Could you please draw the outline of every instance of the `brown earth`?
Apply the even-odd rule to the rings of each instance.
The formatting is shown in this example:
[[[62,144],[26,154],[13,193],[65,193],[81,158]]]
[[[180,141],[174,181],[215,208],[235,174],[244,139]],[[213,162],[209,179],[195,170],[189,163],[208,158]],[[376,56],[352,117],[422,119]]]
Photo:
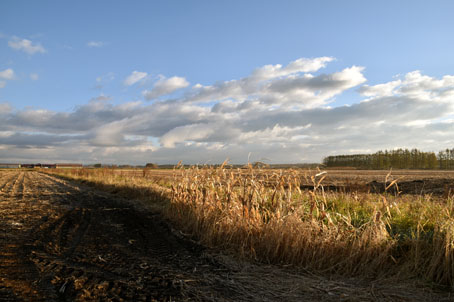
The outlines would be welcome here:
[[[449,196],[454,194],[454,171],[430,170],[336,170],[327,170],[327,175],[322,183],[326,189],[330,190],[351,192],[353,191],[377,193],[383,193],[385,190],[389,193],[420,195],[428,194]],[[395,179],[397,186],[393,185],[387,188]]]
[[[429,194],[449,196],[447,195],[454,195],[454,171],[448,170],[369,170],[344,169],[332,169],[322,170],[327,172],[325,177],[321,183],[325,190],[347,192],[360,192],[383,193],[385,189],[393,180],[397,180],[397,186],[390,187],[387,191],[390,193],[411,194],[416,195]],[[174,172],[170,169],[153,169],[144,171],[139,169],[118,169],[114,172],[120,175],[130,177],[137,177],[141,178],[145,177],[156,182],[162,181],[167,182],[172,181]],[[319,170],[313,169],[300,169],[303,175],[301,189],[313,189],[314,185],[311,177],[321,172]],[[264,169],[259,172],[255,171],[256,176],[262,174],[269,174],[276,173],[279,169]],[[244,168],[240,173],[249,173]],[[316,182],[321,177],[315,177]]]
[[[379,280],[364,280],[352,278],[320,276],[292,269],[242,261],[217,251],[206,249],[170,227],[159,215],[137,201],[131,201],[101,192],[77,183],[33,171],[0,171],[0,301],[453,301],[450,293],[418,286],[411,281]]]

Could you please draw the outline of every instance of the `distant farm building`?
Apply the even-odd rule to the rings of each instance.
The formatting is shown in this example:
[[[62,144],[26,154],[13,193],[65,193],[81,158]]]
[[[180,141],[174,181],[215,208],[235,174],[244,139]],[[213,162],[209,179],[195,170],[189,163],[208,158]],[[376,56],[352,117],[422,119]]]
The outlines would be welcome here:
[[[35,164],[21,164],[21,168],[34,168],[35,166]]]
[[[66,163],[57,163],[56,166],[56,168],[82,168],[83,166],[82,164]]]
[[[56,164],[45,164],[37,163],[35,164],[22,164],[21,167],[24,168],[56,168]]]
[[[55,168],[58,166],[55,164],[41,164],[41,168]]]
[[[1,169],[6,168],[21,168],[21,164],[11,163],[0,163],[0,167]]]
[[[15,163],[0,163],[0,169],[9,168],[24,168],[28,169],[39,168],[51,169],[60,168],[82,168],[83,166],[82,164],[72,163],[67,163],[53,164],[47,163],[43,164],[39,163],[31,164],[33,163],[25,163],[21,164]]]

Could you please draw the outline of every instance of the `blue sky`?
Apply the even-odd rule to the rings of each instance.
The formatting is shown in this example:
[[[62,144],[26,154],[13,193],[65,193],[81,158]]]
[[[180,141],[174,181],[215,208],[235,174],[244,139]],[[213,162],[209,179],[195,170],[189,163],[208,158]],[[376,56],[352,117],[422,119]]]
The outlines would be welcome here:
[[[449,137],[451,112],[450,96],[443,95],[443,100],[427,93],[427,85],[436,90],[451,91],[451,81],[442,77],[454,74],[454,17],[454,1],[151,1],[1,1],[0,9],[0,102],[3,106],[3,133],[0,138],[0,161],[25,160],[59,160],[139,162],[154,158],[160,162],[178,161],[178,156],[192,163],[207,159],[217,161],[229,156],[237,161],[247,160],[247,153],[252,152],[259,158],[268,158],[272,161],[318,161],[324,156],[337,152],[374,151],[381,148],[408,147],[428,148],[423,138],[416,142],[404,136],[389,141],[381,137],[366,139],[367,146],[358,147],[358,142],[365,140],[351,129],[342,140],[313,141],[324,132],[311,121],[284,126],[285,122],[268,116],[268,111],[305,116],[309,110],[329,111],[339,120],[340,130],[350,128],[340,122],[348,123],[336,110],[343,112],[345,106],[359,106],[366,98],[385,105],[388,97],[409,99],[413,102],[441,102],[443,113],[421,118],[422,112],[406,113],[402,120],[410,117],[414,120],[397,124],[384,118],[374,122],[396,127],[422,127],[445,127],[444,137]],[[290,84],[274,86],[280,94],[272,101],[268,100],[273,91],[262,88],[275,80],[325,76],[324,84],[335,74],[354,66],[364,67],[354,74],[344,72],[351,82],[340,90],[333,90],[339,83],[320,88],[327,98],[312,102],[307,91],[291,94],[296,88]],[[249,80],[254,71],[268,65],[286,65],[301,58],[312,59],[330,57],[317,68],[302,67],[295,73],[278,74],[268,82],[263,82],[260,89],[243,86],[241,95],[225,91],[228,81]],[[259,126],[247,126],[247,114],[236,107],[235,118],[231,113],[215,116],[202,111],[219,103],[228,106],[232,103],[254,106],[257,115],[265,120]],[[101,120],[108,112],[117,118],[110,117],[102,122],[86,122],[94,128],[56,130],[62,115],[74,124],[80,110],[88,110]],[[168,118],[180,120],[164,129],[152,125],[152,119],[163,106],[175,106],[169,112],[183,111]],[[134,106],[149,114],[150,124],[146,124],[146,117],[132,130],[136,113],[122,115],[117,112]],[[202,102],[194,100],[194,89],[205,90],[210,86],[221,89]],[[102,129],[112,129],[120,124],[122,128],[101,144],[92,142]],[[259,136],[273,130],[286,132],[287,143],[277,140],[265,141]],[[371,94],[367,87],[390,83],[401,78],[392,94],[383,92],[384,86],[375,87],[380,93]],[[205,131],[206,127],[212,129],[216,120],[232,133],[224,136]],[[69,144],[82,145],[91,152],[68,154]],[[417,82],[421,90],[417,98],[405,92]],[[450,144],[450,140],[444,139],[431,147],[436,150]],[[235,135],[247,137],[251,147],[231,138]],[[19,121],[24,116],[42,121],[29,124]],[[405,76],[419,70],[419,75],[408,81]],[[292,81],[300,90],[310,84]],[[129,159],[124,156],[134,151],[139,150],[136,157]],[[126,85],[126,79],[135,72],[137,77]],[[36,145],[37,141],[49,141],[47,145]],[[293,103],[281,103],[291,97]],[[194,114],[190,117],[183,115],[190,111]],[[179,138],[167,139],[177,133]],[[244,128],[228,126],[242,124]],[[67,140],[70,135],[78,140]]]

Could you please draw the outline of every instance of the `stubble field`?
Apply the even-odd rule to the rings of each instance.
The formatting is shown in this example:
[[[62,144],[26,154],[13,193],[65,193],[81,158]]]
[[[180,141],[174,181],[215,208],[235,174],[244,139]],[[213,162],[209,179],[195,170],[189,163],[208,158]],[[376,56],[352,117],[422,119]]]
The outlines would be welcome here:
[[[410,171],[394,171],[386,180],[388,185],[405,173],[405,179],[416,184],[434,181],[434,196],[420,195],[411,199],[421,206],[413,209],[426,218],[444,220],[426,230],[437,233],[431,240],[432,249],[422,241],[422,235],[427,234],[421,222],[417,247],[423,257],[433,256],[433,265],[416,257],[412,258],[413,264],[399,258],[405,250],[412,251],[411,236],[397,238],[385,224],[412,227],[411,221],[398,222],[405,216],[395,214],[396,207],[405,213],[409,200],[389,191],[377,194],[353,192],[354,187],[370,188],[368,184],[384,182],[388,172],[328,171],[328,176],[317,171],[291,172],[256,170],[233,171],[218,169],[147,170],[76,170],[56,171],[60,176],[34,171],[8,170],[0,171],[0,225],[0,301],[88,301],[92,300],[129,301],[364,301],[450,301],[452,285],[452,250],[445,249],[440,255],[433,252],[448,240],[445,224],[452,222],[450,186],[454,173]],[[437,210],[448,211],[440,216],[427,212],[427,205],[421,198],[435,204]],[[348,210],[334,207],[333,196],[344,196],[341,205],[352,205]],[[327,186],[338,186],[337,192],[325,192],[320,182],[322,177]],[[333,252],[345,258],[344,263],[332,263]],[[363,217],[351,217],[348,222],[348,212],[362,211]],[[422,265],[422,269],[411,275],[412,265]],[[391,205],[388,216],[383,198]],[[309,234],[299,227],[311,228]],[[377,208],[367,208],[375,202]],[[374,274],[380,267],[383,273]]]
[[[394,180],[397,180],[397,188],[401,194],[410,194],[419,195],[424,194],[449,195],[451,191],[454,195],[454,171],[446,170],[369,170],[343,169],[324,169],[323,171],[327,172],[322,184],[327,190],[353,192],[358,191],[362,192],[383,193],[386,187],[385,182],[389,183]],[[147,178],[155,182],[163,184],[173,182],[175,172],[171,169],[112,169],[111,172],[121,177],[134,178]],[[309,189],[313,188],[313,184],[311,177],[321,172],[321,170],[312,169],[306,169],[301,171],[301,184],[302,188]],[[279,170],[277,169],[263,169],[258,173],[271,175]],[[235,174],[242,175],[250,173],[246,169],[235,170]],[[397,194],[395,186],[390,190]]]

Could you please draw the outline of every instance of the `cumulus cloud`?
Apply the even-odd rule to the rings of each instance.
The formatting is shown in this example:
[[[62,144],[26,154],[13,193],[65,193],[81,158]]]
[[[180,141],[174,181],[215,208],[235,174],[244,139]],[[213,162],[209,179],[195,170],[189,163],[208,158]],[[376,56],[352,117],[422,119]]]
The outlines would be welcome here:
[[[145,72],[133,71],[124,81],[124,85],[129,86],[130,86],[142,80],[147,77],[148,74]]]
[[[23,51],[27,53],[28,54],[32,55],[36,53],[45,53],[46,51],[42,45],[38,43],[34,43],[31,41],[27,39],[22,39],[17,37],[13,37],[8,43],[9,47],[14,48],[12,49]]]
[[[270,83],[264,92],[265,96],[263,99],[270,103],[275,103],[281,105],[289,105],[301,107],[311,107],[320,106],[329,103],[333,97],[341,93],[346,90],[364,83],[366,80],[362,73],[363,67],[354,66],[328,75],[324,74],[317,76],[311,76],[305,75],[298,77],[294,77],[278,79]]]
[[[223,82],[218,82],[213,85],[207,86],[198,85],[194,87],[195,92],[185,101],[198,103],[205,102],[232,100],[239,102],[244,102],[253,99],[258,100],[258,102],[267,106],[291,107],[296,108],[308,108],[323,105],[332,101],[332,98],[344,91],[365,82],[366,80],[362,73],[364,67],[353,66],[332,74],[321,74],[315,76],[308,72],[314,72],[326,66],[326,64],[334,59],[330,57],[320,57],[322,58],[304,59],[306,58],[295,60],[284,67],[281,65],[267,65],[257,69],[249,76],[238,80],[234,80]]]
[[[2,71],[0,71],[0,79],[6,80],[10,80],[14,79],[15,75],[14,71],[12,71],[14,70],[10,68]]]
[[[142,93],[147,100],[150,100],[166,95],[170,94],[180,89],[185,88],[189,86],[189,82],[187,82],[185,78],[181,77],[173,76],[175,77],[167,78],[163,77],[156,82],[153,87],[151,91],[146,90]]]
[[[92,48],[99,48],[103,46],[104,46],[105,43],[101,41],[90,41],[86,43],[87,47]]]
[[[213,125],[205,124],[192,124],[188,125],[176,127],[164,134],[161,139],[161,142],[164,147],[168,147],[172,148],[175,147],[175,143],[179,142],[190,141],[198,140],[206,138],[215,131]]]
[[[12,80],[15,78],[15,74],[13,70],[13,69],[10,68],[2,71],[0,71],[0,88],[4,88],[6,85],[6,80]]]
[[[420,71],[416,70],[408,73],[401,79],[381,84],[371,86],[365,85],[360,88],[359,91],[362,95],[370,97],[382,97],[395,95],[406,96],[411,96],[420,99],[433,99],[440,100],[454,95],[454,76],[448,75],[445,76],[440,79],[433,78],[426,75],[422,75]]]
[[[38,80],[39,79],[39,75],[35,73],[31,73],[30,75],[30,79],[34,81]]]
[[[297,59],[286,65],[267,65],[256,69],[243,78],[190,87],[186,79],[177,77],[169,78],[161,77],[145,95],[147,99],[160,98],[160,102],[147,103],[138,101],[114,105],[107,96],[102,95],[68,112],[28,108],[17,110],[7,103],[0,104],[0,160],[67,160],[87,162],[123,163],[142,164],[146,162],[175,163],[181,160],[187,163],[221,162],[227,158],[239,163],[247,161],[248,155],[252,151],[251,161],[267,158],[272,162],[286,162],[319,161],[326,155],[355,152],[373,152],[379,149],[402,147],[433,151],[454,146],[454,76],[448,75],[438,78],[414,71],[384,83],[366,84],[362,67],[350,66],[331,73],[320,72],[333,58]],[[334,107],[329,106],[338,95],[354,87],[364,97],[360,102]],[[170,99],[163,96],[185,88],[180,97]]]
[[[97,146],[113,146],[111,147],[120,146],[124,141],[124,136],[123,131],[124,127],[122,126],[123,122],[121,121],[113,121],[115,122],[108,123],[97,128],[93,131],[91,140],[90,141],[92,145]]]
[[[388,96],[393,95],[394,91],[394,89],[400,85],[401,81],[400,80],[396,80],[396,81],[389,82],[384,84],[378,84],[373,86],[365,85],[363,86],[358,90],[360,94],[361,94],[368,97],[381,96]]]
[[[334,58],[330,57],[321,57],[317,58],[301,58],[291,62],[287,66],[283,67],[281,64],[271,65],[266,65],[262,67],[257,69],[252,73],[251,78],[259,80],[264,79],[275,78],[303,72],[314,72],[326,66],[326,64],[334,60]]]

